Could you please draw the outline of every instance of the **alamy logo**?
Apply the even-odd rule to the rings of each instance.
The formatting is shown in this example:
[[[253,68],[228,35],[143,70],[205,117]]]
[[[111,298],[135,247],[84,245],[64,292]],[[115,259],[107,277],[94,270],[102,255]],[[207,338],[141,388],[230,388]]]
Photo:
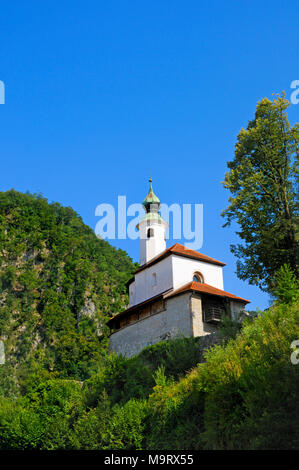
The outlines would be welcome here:
[[[98,237],[111,240],[118,239],[127,239],[136,240],[140,235],[136,227],[145,214],[143,205],[139,203],[135,203],[127,206],[126,201],[126,196],[118,196],[118,203],[116,209],[112,204],[106,203],[99,204],[96,208],[95,215],[100,218],[95,227],[95,232]],[[203,246],[203,204],[173,204],[169,206],[162,203],[159,211],[162,219],[169,225],[170,213],[172,217],[171,227],[166,231],[165,238],[169,239],[171,236],[173,240],[181,240],[182,238],[187,241],[186,246],[191,249],[198,250]]]
[[[5,362],[5,351],[4,342],[0,340],[0,365],[3,365]]]
[[[291,94],[290,100],[292,104],[298,104],[299,102],[299,80],[293,80],[291,83],[290,88],[295,89]]]
[[[294,366],[295,365],[299,364],[299,340],[295,340],[291,343],[290,348],[295,350],[293,352],[291,355],[291,362]]]
[[[5,87],[4,82],[0,80],[0,104],[5,104]]]

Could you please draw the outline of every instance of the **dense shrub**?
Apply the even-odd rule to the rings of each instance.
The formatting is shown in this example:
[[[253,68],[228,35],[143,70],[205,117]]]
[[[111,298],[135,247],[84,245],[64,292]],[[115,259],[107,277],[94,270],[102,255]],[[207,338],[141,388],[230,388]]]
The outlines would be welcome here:
[[[291,343],[299,337],[299,309],[297,303],[284,304],[280,302],[260,315],[254,320],[245,323],[237,337],[209,350],[205,355],[205,362],[196,365],[191,371],[185,357],[186,349],[194,347],[194,341],[187,347],[188,340],[179,339],[148,348],[137,357],[127,360],[112,354],[105,359],[97,373],[83,383],[62,379],[57,372],[48,372],[41,370],[26,378],[22,389],[23,397],[16,400],[0,399],[0,448],[88,449],[297,449],[299,444],[298,418],[299,366],[291,362]],[[165,351],[171,351],[188,371],[182,378],[171,359],[166,373]],[[138,397],[130,397],[129,387]]]

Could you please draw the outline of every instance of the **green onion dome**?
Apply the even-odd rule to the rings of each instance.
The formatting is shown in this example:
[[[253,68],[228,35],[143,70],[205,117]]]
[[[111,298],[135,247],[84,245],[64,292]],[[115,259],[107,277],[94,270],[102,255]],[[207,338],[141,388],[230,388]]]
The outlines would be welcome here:
[[[146,197],[142,203],[147,213],[154,213],[159,211],[160,206],[160,202],[159,198],[155,195],[152,186],[152,180],[150,177],[149,181],[150,183],[150,187],[148,195]]]

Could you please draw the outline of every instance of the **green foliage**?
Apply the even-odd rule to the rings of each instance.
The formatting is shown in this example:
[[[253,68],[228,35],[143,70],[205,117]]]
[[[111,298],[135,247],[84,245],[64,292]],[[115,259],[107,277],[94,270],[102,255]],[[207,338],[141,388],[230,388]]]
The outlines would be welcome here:
[[[265,98],[258,103],[254,120],[250,121],[246,130],[241,128],[236,145],[234,160],[228,163],[229,172],[225,176],[224,187],[230,190],[231,194],[229,205],[222,214],[226,219],[226,226],[235,220],[239,226],[238,233],[244,244],[232,245],[231,250],[239,259],[237,266],[237,274],[242,279],[248,279],[250,283],[257,285],[264,289],[271,290],[274,273],[285,263],[289,264],[298,279],[299,267],[298,263],[299,249],[298,241],[299,237],[298,223],[299,219],[298,186],[299,123],[291,127],[288,120],[286,111],[290,103],[285,99],[284,95],[271,101]]]
[[[107,393],[114,404],[120,401],[122,397],[126,374],[126,360],[122,355],[118,356],[113,352],[103,359],[98,371],[89,379],[85,381],[83,390],[84,396],[87,406],[91,408],[97,406],[99,399],[105,391]]]
[[[216,449],[285,449],[298,448],[299,436],[297,423],[299,414],[298,402],[296,396],[299,384],[299,368],[290,362],[291,342],[299,337],[299,313],[298,304],[286,305],[280,304],[266,311],[256,321],[246,324],[239,336],[225,347],[219,347],[208,353],[206,366],[202,371],[201,378],[206,389],[205,412],[205,431],[203,435],[206,447]]]
[[[177,339],[158,343],[152,346],[145,348],[138,356],[144,364],[149,364],[152,369],[154,370],[161,366],[165,367],[165,373],[166,377],[172,377],[176,379],[183,375],[197,365],[202,360],[202,355],[199,346],[199,338],[186,338],[182,337]]]
[[[159,374],[158,370],[162,370],[166,380],[172,378],[177,379],[198,364],[202,358],[198,343],[198,339],[194,338],[179,338],[165,342],[161,342],[146,348],[138,355],[127,360],[123,356],[112,353],[103,359],[98,371],[90,379],[85,381],[83,390],[85,395],[85,399],[88,406],[93,407],[97,405],[98,398],[105,390],[108,394],[112,404],[119,403],[123,404],[133,398],[140,399],[147,398],[155,385],[155,377]]]
[[[154,372],[153,376],[155,381],[156,386],[163,387],[167,385],[167,379],[165,376],[165,369],[164,365],[162,365],[158,367],[158,369]]]
[[[274,286],[272,292],[279,302],[288,304],[294,302],[298,299],[299,285],[299,281],[291,269],[286,263],[275,273],[274,280]]]
[[[30,409],[26,409],[20,401],[14,402],[8,400],[3,397],[0,401],[0,450],[17,449],[38,449],[43,432],[44,422],[40,419],[39,415]]]
[[[299,414],[298,401],[296,397],[299,389],[299,368],[290,361],[292,341],[299,338],[299,303],[291,304],[279,304],[266,311],[255,320],[245,322],[240,333],[226,344],[212,348],[206,355],[206,362],[200,365],[179,382],[166,387],[156,386],[149,400],[151,412],[149,429],[146,442],[147,448],[212,449],[297,449],[299,442],[298,422]]]
[[[112,354],[107,356],[97,372],[83,384],[76,381],[63,379],[60,372],[50,372],[35,365],[35,372],[25,378],[22,383],[22,397],[15,400],[0,397],[0,448],[5,449],[171,449],[175,450],[214,449],[297,449],[299,442],[298,417],[299,366],[291,363],[291,343],[299,337],[299,303],[291,302],[286,304],[279,302],[256,318],[244,322],[238,334],[206,352],[205,360],[183,375],[177,374],[175,379],[166,373],[167,367],[161,362],[165,357],[165,343],[148,348],[135,358],[127,359]],[[181,362],[185,355],[182,339],[177,339],[169,347]],[[151,381],[138,388],[142,367],[151,374]],[[127,382],[138,397],[131,397],[126,387]],[[145,357],[154,359],[151,363],[145,361]]]
[[[16,268],[13,266],[7,266],[5,270],[6,271],[1,272],[0,280],[1,290],[10,289],[12,289],[14,286],[16,279]]]
[[[108,448],[113,449],[134,449],[139,450],[143,448],[143,443],[145,438],[146,418],[149,413],[148,403],[144,400],[131,399],[123,406],[116,405],[113,410],[113,414],[111,418],[111,440]]]
[[[198,387],[198,381],[197,376],[193,371],[176,383],[172,381],[167,383],[159,378],[153,392],[149,397],[149,408],[151,412],[149,417],[145,445],[149,449],[202,449],[200,434],[203,430],[204,402],[202,391]]]
[[[234,339],[240,331],[242,326],[241,321],[237,319],[233,319],[232,317],[228,317],[227,315],[223,315],[222,320],[217,332],[219,339],[225,342],[229,341],[229,339]]]
[[[61,372],[64,377],[72,377],[83,380],[96,370],[107,350],[108,344],[108,329],[105,325],[108,316],[124,308],[127,302],[127,296],[125,283],[131,276],[135,266],[125,252],[115,249],[103,240],[99,240],[92,231],[70,207],[63,207],[56,203],[49,204],[41,195],[22,194],[12,190],[0,193],[0,339],[4,340],[6,360],[15,378],[7,377],[11,384],[1,390],[4,395],[16,394],[20,375],[24,376],[32,370],[32,363],[35,361],[48,370]],[[7,368],[2,368],[0,372],[0,384],[3,375]]]
[[[99,398],[97,406],[88,411],[83,412],[75,423],[73,431],[70,437],[71,447],[75,449],[86,449],[90,450],[109,449],[142,449],[146,428],[145,419],[148,413],[148,405],[146,400],[139,400],[131,399],[122,406],[116,404],[111,409],[111,403],[105,390]]]
[[[244,311],[239,313],[234,316],[223,315],[219,326],[217,332],[217,336],[221,342],[226,343],[231,339],[235,339],[242,329],[247,323],[251,323],[259,315],[258,311]]]
[[[48,380],[42,383],[38,382],[35,386],[31,384],[26,395],[18,399],[14,402],[4,398],[0,400],[0,449],[42,449],[67,448],[69,439],[70,427],[70,416],[72,412],[77,411],[78,404],[80,403],[80,385],[73,381],[62,380],[57,378],[54,380]]]
[[[271,308],[259,314],[254,312],[242,324],[225,317],[220,328],[223,343],[206,352],[203,358],[196,338],[183,338],[162,342],[144,349],[138,356],[127,359],[107,351],[108,339],[104,324],[109,312],[115,312],[126,303],[125,283],[134,267],[125,254],[114,249],[101,240],[97,240],[92,232],[71,209],[48,203],[40,196],[25,195],[11,191],[0,195],[0,339],[5,339],[6,364],[0,366],[0,449],[171,449],[175,450],[210,449],[297,449],[299,444],[298,418],[299,366],[290,361],[292,341],[299,339],[298,281],[290,265],[280,265],[271,284],[277,300]]]

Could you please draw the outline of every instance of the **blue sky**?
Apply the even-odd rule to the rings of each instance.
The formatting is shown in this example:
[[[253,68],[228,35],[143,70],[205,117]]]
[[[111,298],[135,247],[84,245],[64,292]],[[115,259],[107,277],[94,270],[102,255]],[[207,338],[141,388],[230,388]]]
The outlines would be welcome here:
[[[15,189],[21,191],[40,192],[50,200],[73,207],[92,228],[96,226],[95,207],[102,203],[116,204],[118,195],[126,195],[128,204],[142,201],[147,192],[149,168],[153,178],[154,189],[164,203],[198,203],[204,205],[204,242],[200,251],[228,263],[224,270],[224,286],[226,290],[252,300],[251,308],[268,306],[268,296],[235,276],[236,260],[229,250],[229,245],[238,241],[234,227],[224,228],[220,212],[226,207],[229,194],[221,185],[226,169],[226,162],[233,159],[237,133],[253,117],[257,100],[285,90],[288,98],[291,94],[290,83],[299,78],[298,59],[298,2],[264,1],[154,1],[108,2],[87,0],[83,2],[55,0],[50,2],[30,1],[2,2],[0,20],[0,80],[5,82],[6,102],[0,108],[1,164],[1,190]],[[135,261],[139,259],[138,241],[114,240],[113,245],[126,250]],[[299,106],[292,105],[289,112],[290,122],[298,121]]]

